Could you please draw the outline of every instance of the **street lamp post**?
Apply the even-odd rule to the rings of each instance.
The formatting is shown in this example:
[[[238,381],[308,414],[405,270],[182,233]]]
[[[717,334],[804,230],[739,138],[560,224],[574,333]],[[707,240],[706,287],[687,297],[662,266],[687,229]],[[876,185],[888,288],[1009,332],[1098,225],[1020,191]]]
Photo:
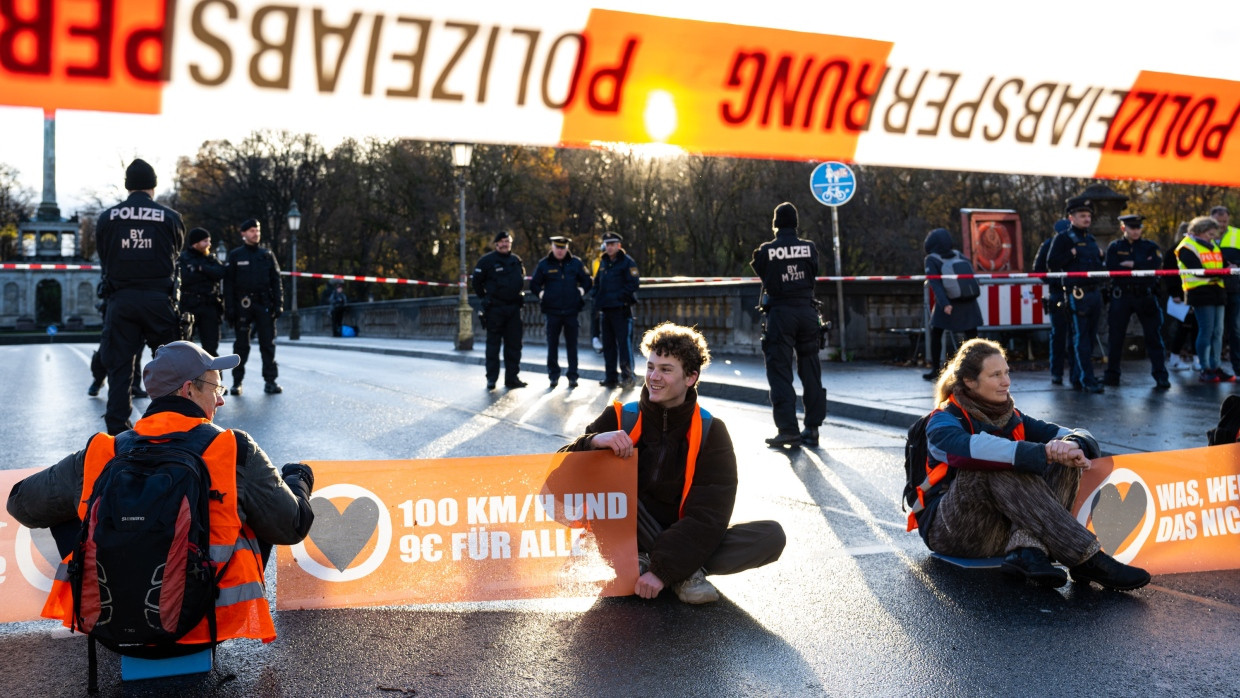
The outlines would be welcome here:
[[[298,307],[297,278],[297,240],[301,219],[301,215],[294,199],[287,214],[288,226],[292,236],[291,284],[292,292],[291,327],[289,335],[290,340],[300,340],[300,319]]]
[[[472,158],[473,145],[468,143],[452,143],[451,147],[453,162],[456,172],[459,196],[459,224],[460,286],[458,309],[458,332],[454,349],[462,351],[472,350],[473,346],[472,316],[473,312],[468,302],[467,289],[465,206],[465,175]]]

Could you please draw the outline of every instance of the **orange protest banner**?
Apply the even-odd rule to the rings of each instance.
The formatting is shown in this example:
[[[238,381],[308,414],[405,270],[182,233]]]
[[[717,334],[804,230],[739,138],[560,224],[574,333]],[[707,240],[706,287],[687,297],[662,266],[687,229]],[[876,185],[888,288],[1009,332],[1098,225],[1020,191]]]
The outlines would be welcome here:
[[[1163,574],[1240,568],[1240,443],[1221,446],[1117,456],[1095,460],[1091,469],[1085,472],[1072,510],[1079,520],[1097,535],[1104,550],[1122,562],[1142,567],[1154,574]]]
[[[606,450],[581,453],[401,461],[306,461],[315,471],[316,490],[311,502],[316,518],[309,536],[301,545],[278,548],[277,608],[281,610],[540,598],[631,595],[636,579],[636,456],[622,461]]]
[[[0,506],[0,622],[14,622],[40,619],[40,613],[52,584],[55,571],[60,559],[55,542],[48,529],[28,529],[18,523]],[[6,499],[14,484],[40,469],[33,468],[17,470],[0,470],[0,496]]]

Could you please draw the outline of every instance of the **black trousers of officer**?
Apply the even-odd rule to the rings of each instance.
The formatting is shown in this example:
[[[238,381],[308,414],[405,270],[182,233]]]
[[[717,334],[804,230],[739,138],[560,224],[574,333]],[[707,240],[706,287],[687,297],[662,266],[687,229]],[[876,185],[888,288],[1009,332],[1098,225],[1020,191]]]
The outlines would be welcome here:
[[[485,311],[485,326],[487,332],[485,358],[486,376],[489,383],[497,383],[499,375],[501,343],[503,348],[505,384],[510,386],[519,381],[519,366],[521,358],[523,335],[522,312],[523,304],[491,304]]]
[[[107,378],[107,371],[103,364],[100,351],[96,350],[92,355],[90,366],[93,381],[103,384]],[[134,376],[131,388],[131,392],[141,387],[141,375],[142,367],[140,362],[141,356],[134,356]]]
[[[1162,337],[1162,312],[1156,295],[1152,289],[1143,295],[1128,292],[1112,298],[1108,311],[1109,340],[1107,368],[1104,377],[1115,382],[1119,379],[1126,332],[1131,315],[1135,313],[1141,324],[1147,356],[1151,365],[1151,375],[1157,380],[1168,380],[1168,374],[1165,364],[1165,352]]]
[[[1072,330],[1072,338],[1069,345],[1070,375],[1073,386],[1094,387],[1097,383],[1092,363],[1092,353],[1102,310],[1102,297],[1100,291],[1094,287],[1083,290],[1080,299],[1070,291],[1065,295],[1069,306],[1069,317]]]
[[[601,339],[605,363],[605,381],[611,383],[634,378],[632,343],[632,313],[627,305],[614,308],[604,308],[601,313]]]
[[[1045,310],[1050,322],[1050,338],[1049,357],[1050,371],[1052,378],[1062,382],[1067,351],[1067,341],[1070,334],[1066,299],[1063,291],[1051,291],[1046,299]]]
[[[819,331],[817,310],[806,300],[795,304],[775,303],[767,314],[762,343],[775,425],[782,434],[795,434],[800,432],[796,416],[796,394],[793,384],[793,371],[794,353],[797,372],[802,384],[806,427],[815,428],[821,425],[826,415],[826,394],[822,384],[819,351]]]
[[[233,387],[241,385],[246,373],[246,364],[250,353],[251,343],[251,336],[256,330],[262,362],[262,375],[265,382],[275,381],[278,375],[278,366],[275,360],[275,321],[267,306],[255,303],[248,308],[239,308],[233,350],[240,358],[240,363],[232,371]]]
[[[551,381],[556,381],[560,376],[560,366],[558,362],[559,346],[559,339],[562,331],[565,340],[567,359],[567,378],[571,381],[578,381],[578,340],[579,322],[577,314],[566,315],[558,314],[547,314],[546,320],[547,362],[548,376]]]
[[[221,321],[219,309],[215,304],[211,303],[186,310],[191,319],[185,339],[192,340],[194,333],[198,333],[200,346],[208,353],[217,357],[221,333]]]
[[[115,292],[109,297],[100,346],[100,354],[108,376],[108,395],[105,422],[108,433],[113,435],[121,433],[132,426],[129,420],[132,410],[131,387],[134,381],[135,359],[142,351],[143,343],[155,348],[179,339],[180,326],[173,300],[166,291],[134,289],[123,289]]]

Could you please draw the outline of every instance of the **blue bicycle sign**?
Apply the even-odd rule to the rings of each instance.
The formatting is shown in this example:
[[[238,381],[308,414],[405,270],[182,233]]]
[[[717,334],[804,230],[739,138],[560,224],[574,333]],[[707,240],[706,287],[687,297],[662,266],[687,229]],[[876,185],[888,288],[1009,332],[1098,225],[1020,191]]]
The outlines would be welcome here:
[[[811,173],[810,182],[811,191],[816,199],[821,203],[828,206],[840,206],[850,200],[856,191],[856,178],[850,167],[842,162],[828,161],[819,164]]]

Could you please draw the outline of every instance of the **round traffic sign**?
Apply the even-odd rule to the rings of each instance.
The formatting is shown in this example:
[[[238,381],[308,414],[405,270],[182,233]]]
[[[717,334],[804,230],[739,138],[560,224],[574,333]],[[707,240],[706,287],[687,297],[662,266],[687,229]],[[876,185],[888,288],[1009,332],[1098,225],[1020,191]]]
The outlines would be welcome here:
[[[821,203],[828,206],[839,206],[849,201],[856,191],[856,178],[850,167],[844,163],[832,161],[828,161],[818,164],[811,174],[810,181],[811,191],[816,199]]]

